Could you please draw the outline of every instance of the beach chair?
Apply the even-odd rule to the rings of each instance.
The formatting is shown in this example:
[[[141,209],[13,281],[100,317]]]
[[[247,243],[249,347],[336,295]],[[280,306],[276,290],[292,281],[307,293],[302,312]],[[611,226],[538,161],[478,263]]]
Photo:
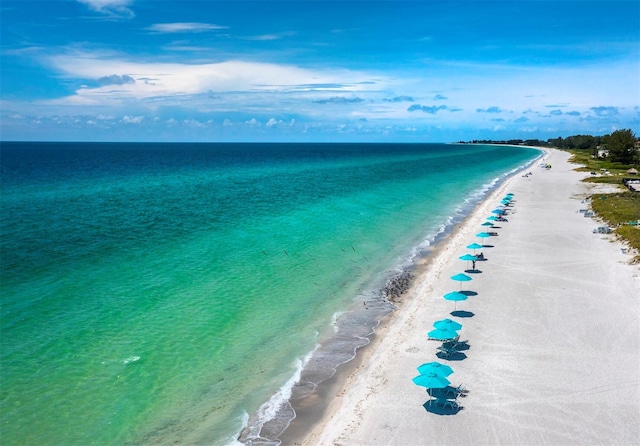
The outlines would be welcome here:
[[[454,348],[442,346],[437,348],[438,353],[444,358],[449,358],[449,357],[457,355],[460,351],[454,349]]]
[[[433,400],[430,400],[430,404],[431,404],[445,408],[449,408],[453,410],[458,410],[462,408],[456,397],[456,398],[451,399],[447,398],[437,398]]]
[[[436,398],[449,399],[451,398],[456,399],[459,397],[466,397],[469,391],[461,385],[457,386],[458,387],[448,386],[444,388],[434,389],[429,389],[427,392],[430,396]]]
[[[446,389],[448,394],[451,394],[456,395],[455,396],[456,401],[458,397],[463,397],[465,396],[470,392],[461,384],[456,387],[448,386]]]
[[[453,339],[452,340],[443,342],[442,347],[448,349],[460,350],[459,349],[459,347],[462,347],[467,345],[468,344],[468,340],[459,341],[459,336],[458,336]]]

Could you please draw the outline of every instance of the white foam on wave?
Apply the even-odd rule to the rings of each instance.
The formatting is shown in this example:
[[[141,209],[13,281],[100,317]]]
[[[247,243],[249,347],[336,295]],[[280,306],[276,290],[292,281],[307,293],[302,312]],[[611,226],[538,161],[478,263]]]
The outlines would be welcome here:
[[[240,435],[240,433],[247,427],[250,418],[249,414],[244,410],[238,419],[241,427],[235,435],[231,436],[224,441],[224,446],[246,446],[241,442],[237,439]]]
[[[130,363],[139,361],[142,358],[139,356],[130,356],[122,361],[125,365]]]
[[[332,314],[331,325],[335,334],[339,331],[338,319],[344,314],[344,311],[338,311]]]
[[[293,387],[299,382],[302,371],[313,355],[320,346],[320,344],[316,344],[313,350],[301,359],[296,359],[296,370],[287,382],[266,402],[258,408],[257,417],[257,421],[252,426],[248,426],[250,432],[247,438],[257,438],[264,424],[275,418],[283,405],[288,402],[292,392]]]
[[[441,235],[445,233],[467,216],[472,210],[476,206],[501,184],[510,177],[532,165],[544,155],[542,154],[532,160],[516,167],[492,179],[464,198],[462,204],[455,208],[452,214],[446,218],[445,222],[439,226],[437,230],[431,233],[427,234],[421,242],[413,248],[408,260],[412,261],[419,256],[421,252],[436,242]]]

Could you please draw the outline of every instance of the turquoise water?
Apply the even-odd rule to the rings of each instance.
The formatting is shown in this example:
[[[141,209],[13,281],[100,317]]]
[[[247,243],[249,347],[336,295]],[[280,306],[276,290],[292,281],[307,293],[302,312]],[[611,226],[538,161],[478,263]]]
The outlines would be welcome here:
[[[1,251],[2,257],[0,430],[3,444],[64,445],[173,443],[226,444],[243,429],[255,433],[288,394],[304,360],[319,344],[330,346],[339,313],[364,300],[381,309],[371,317],[380,317],[390,309],[376,293],[388,278],[407,265],[505,174],[537,157],[538,151],[518,147],[427,144],[74,144],[2,143]],[[344,339],[334,355],[320,348],[327,368],[335,367],[359,341]],[[373,321],[357,320],[363,331],[370,330]],[[308,363],[305,381],[314,376],[314,368]]]

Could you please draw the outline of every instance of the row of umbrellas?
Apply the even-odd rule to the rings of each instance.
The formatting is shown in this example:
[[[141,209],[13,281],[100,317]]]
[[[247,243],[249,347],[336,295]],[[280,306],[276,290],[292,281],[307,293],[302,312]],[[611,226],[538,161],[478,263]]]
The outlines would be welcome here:
[[[432,389],[442,389],[447,387],[452,383],[446,378],[453,373],[453,369],[447,365],[436,361],[419,365],[418,370],[419,375],[413,378],[413,381],[416,385],[424,387],[429,391]],[[437,321],[433,324],[434,329],[427,333],[429,339],[445,341],[456,339],[458,336],[457,330],[462,329],[462,324],[448,318]],[[460,283],[460,289],[443,295],[445,299],[456,303],[468,299],[468,294],[462,293],[462,282],[467,282],[473,279],[464,273],[461,273],[451,276],[451,279]],[[501,206],[491,212],[501,217],[493,215],[487,218],[487,222],[483,223],[482,226],[489,227],[493,227],[493,222],[499,220],[506,212],[505,207],[510,205],[514,195],[515,194],[509,193],[501,200]],[[474,262],[478,260],[476,250],[484,248],[484,246],[477,243],[472,243],[466,247],[473,250],[474,254],[466,254],[458,258],[461,260]],[[487,232],[482,232],[475,235],[479,238],[482,239],[492,236]]]

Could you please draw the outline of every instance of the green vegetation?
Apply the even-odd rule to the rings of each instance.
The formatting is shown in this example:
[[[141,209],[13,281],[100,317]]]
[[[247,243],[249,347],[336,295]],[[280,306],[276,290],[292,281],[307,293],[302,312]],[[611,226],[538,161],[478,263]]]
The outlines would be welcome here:
[[[607,157],[614,162],[619,162],[625,164],[637,164],[640,160],[640,153],[636,148],[636,138],[633,132],[629,129],[627,130],[619,130],[614,132],[610,135],[603,137],[603,141],[609,152]]]
[[[582,165],[575,170],[586,172],[593,172],[597,174],[584,179],[584,182],[616,184],[621,185],[621,192],[606,194],[595,194],[590,197],[592,201],[591,206],[594,212],[612,227],[616,228],[615,233],[631,247],[640,253],[640,193],[627,191],[622,182],[623,178],[632,176],[626,173],[629,168],[636,166],[640,160],[640,153],[635,135],[631,130],[621,130],[597,139],[597,143],[604,146],[586,147],[589,138],[578,135],[574,141],[583,142],[583,147],[563,148],[573,154],[570,162]],[[635,256],[634,262],[640,262],[640,254]]]
[[[625,192],[606,194],[595,194],[591,196],[591,207],[596,214],[600,217],[610,226],[616,228],[615,233],[622,239],[638,252],[640,252],[640,226],[638,226],[640,219],[640,193],[627,191]],[[634,258],[634,262],[640,262],[640,254]]]
[[[635,248],[636,252],[640,252],[640,228],[637,226],[620,226],[615,231],[617,235],[628,243],[630,247]],[[634,258],[634,263],[640,263],[640,255],[636,255]]]
[[[636,222],[640,219],[640,193],[626,192],[603,194],[595,194],[591,196],[591,206],[593,210],[611,226],[614,226]]]
[[[584,181],[586,182],[620,184],[622,187],[622,180],[625,176],[627,171],[631,166],[622,163],[609,161],[610,160],[594,157],[587,151],[573,149],[568,151],[574,156],[569,161],[583,166],[576,168],[577,171],[588,172],[595,172],[598,174],[608,171],[609,175],[587,177]]]
[[[615,233],[631,247],[640,253],[640,228],[637,224],[640,219],[640,193],[628,192],[621,180],[632,176],[626,173],[632,167],[640,167],[640,141],[630,129],[622,129],[603,136],[581,135],[575,135],[564,138],[560,137],[542,141],[535,139],[525,140],[517,139],[497,141],[491,140],[474,140],[469,143],[523,145],[545,147],[554,147],[572,153],[571,162],[582,166],[575,169],[584,172],[591,172],[595,174],[584,179],[584,182],[616,184],[621,186],[621,191],[617,193],[592,195],[592,209],[611,226],[616,228]],[[634,262],[640,262],[640,254],[634,258]],[[633,221],[637,225],[629,225]]]

